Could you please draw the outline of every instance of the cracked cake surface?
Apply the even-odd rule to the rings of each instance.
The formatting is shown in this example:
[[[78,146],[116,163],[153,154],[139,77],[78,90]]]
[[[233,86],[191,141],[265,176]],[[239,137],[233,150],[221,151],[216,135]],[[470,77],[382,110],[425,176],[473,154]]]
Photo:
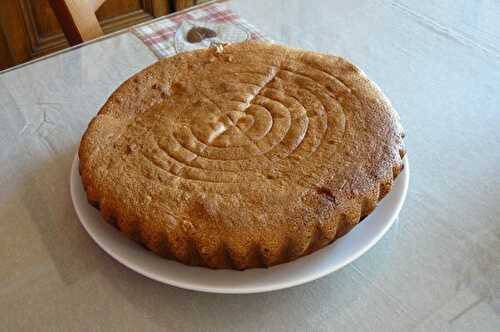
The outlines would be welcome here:
[[[187,264],[218,268],[241,269],[270,266],[292,260],[322,248],[346,233],[375,208],[379,200],[390,191],[394,178],[402,171],[404,153],[403,132],[397,115],[383,93],[355,66],[343,58],[271,44],[253,42],[220,46],[182,54],[161,60],[130,78],[115,91],[89,125],[82,139],[79,151],[81,177],[89,202],[99,208],[103,217],[124,233],[159,255]]]

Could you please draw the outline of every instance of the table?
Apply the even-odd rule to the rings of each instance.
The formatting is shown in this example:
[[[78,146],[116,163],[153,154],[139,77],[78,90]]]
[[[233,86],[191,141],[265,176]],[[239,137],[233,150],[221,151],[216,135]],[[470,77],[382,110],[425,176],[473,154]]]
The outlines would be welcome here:
[[[157,60],[131,32],[124,32],[0,74],[0,330],[109,330],[310,331],[348,330],[361,331],[500,331],[500,2],[494,0],[468,1],[354,0],[350,1],[240,0],[231,2],[234,10],[279,42],[308,49],[339,54],[352,60],[380,85],[398,110],[407,133],[407,146],[412,169],[409,194],[398,223],[372,250],[345,268],[317,281],[287,290],[253,295],[214,295],[183,290],[157,283],[129,270],[109,257],[91,240],[77,220],[69,195],[69,171],[80,137],[88,122],[111,93],[123,80]]]

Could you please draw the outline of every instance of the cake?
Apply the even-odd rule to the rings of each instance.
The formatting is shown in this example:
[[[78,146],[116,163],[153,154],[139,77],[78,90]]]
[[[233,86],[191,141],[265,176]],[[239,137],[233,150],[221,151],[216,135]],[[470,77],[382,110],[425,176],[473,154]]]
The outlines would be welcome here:
[[[293,260],[322,248],[348,232],[374,209],[379,201],[390,191],[394,180],[403,168],[404,136],[397,114],[381,91],[360,69],[341,57],[296,49],[269,43],[248,42],[239,44],[220,45],[163,59],[131,77],[114,92],[90,123],[81,141],[79,153],[81,179],[90,203],[99,209],[103,218],[129,237],[160,256],[187,264],[219,269],[242,269],[271,266]]]

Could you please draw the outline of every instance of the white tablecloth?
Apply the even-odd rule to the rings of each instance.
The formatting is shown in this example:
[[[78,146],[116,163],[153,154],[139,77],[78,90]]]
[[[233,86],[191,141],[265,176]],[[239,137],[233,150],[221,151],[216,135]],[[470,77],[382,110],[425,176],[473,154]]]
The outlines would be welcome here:
[[[500,331],[500,2],[496,0],[466,1],[398,0],[393,1],[355,0],[347,1],[241,0],[230,3],[233,9],[277,41],[312,50],[335,53],[349,58],[379,84],[398,110],[407,133],[407,146],[412,169],[409,194],[398,223],[371,251],[345,268],[317,281],[287,290],[253,295],[216,295],[187,291],[157,283],[129,270],[105,254],[89,237],[78,222],[71,203],[68,186],[70,165],[84,128],[113,90],[127,77],[155,61],[151,52],[131,33],[124,33],[0,74],[0,330],[157,330],[325,331],[338,330],[371,331]]]

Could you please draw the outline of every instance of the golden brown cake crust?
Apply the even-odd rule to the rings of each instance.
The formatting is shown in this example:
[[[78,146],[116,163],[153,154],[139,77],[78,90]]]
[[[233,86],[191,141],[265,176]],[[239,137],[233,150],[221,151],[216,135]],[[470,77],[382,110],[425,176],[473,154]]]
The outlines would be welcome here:
[[[135,75],[116,90],[90,124],[82,139],[79,152],[81,177],[90,202],[99,207],[104,218],[114,224],[124,233],[158,254],[188,264],[219,268],[240,269],[269,266],[292,260],[321,248],[347,232],[369,213],[390,189],[394,179],[402,169],[403,135],[397,116],[386,97],[357,67],[339,57],[262,43],[244,43],[180,54],[160,61]]]

